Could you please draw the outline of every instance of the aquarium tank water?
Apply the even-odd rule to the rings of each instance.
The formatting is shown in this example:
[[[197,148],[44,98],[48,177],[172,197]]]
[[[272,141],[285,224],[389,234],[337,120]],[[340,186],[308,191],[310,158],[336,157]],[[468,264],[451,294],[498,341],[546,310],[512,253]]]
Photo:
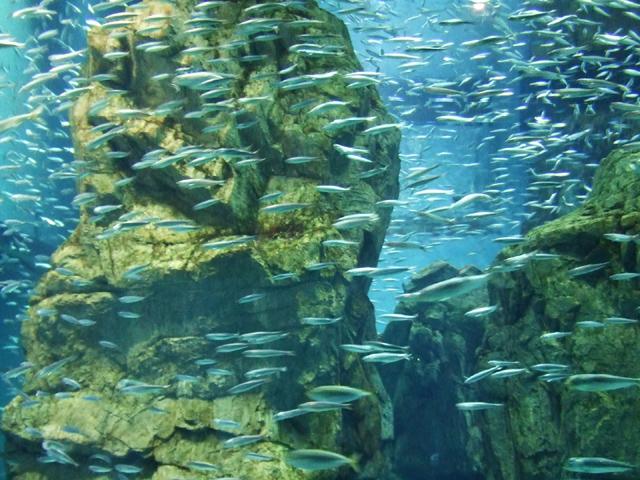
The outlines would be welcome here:
[[[18,480],[632,480],[640,470],[640,0],[3,0],[0,6],[0,479]]]

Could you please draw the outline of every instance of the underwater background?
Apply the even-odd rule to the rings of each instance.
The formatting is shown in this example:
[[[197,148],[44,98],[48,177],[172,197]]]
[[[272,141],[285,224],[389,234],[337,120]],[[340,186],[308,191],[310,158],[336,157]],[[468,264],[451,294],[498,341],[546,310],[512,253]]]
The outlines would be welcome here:
[[[288,479],[475,480],[637,478],[640,462],[639,340],[640,296],[640,86],[640,4],[632,0],[431,0],[285,0],[280,3],[254,0],[5,0],[0,7],[0,230],[2,479]]]

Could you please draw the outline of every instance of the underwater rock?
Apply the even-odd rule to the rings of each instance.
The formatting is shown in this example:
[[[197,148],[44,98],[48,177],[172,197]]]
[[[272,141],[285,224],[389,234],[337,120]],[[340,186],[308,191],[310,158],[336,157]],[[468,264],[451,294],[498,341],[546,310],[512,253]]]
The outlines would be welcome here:
[[[481,478],[478,473],[480,466],[471,454],[479,435],[455,404],[466,400],[470,387],[463,384],[465,376],[470,375],[475,367],[475,352],[483,336],[485,319],[465,317],[465,313],[481,305],[486,305],[488,297],[486,288],[480,288],[464,296],[442,302],[411,303],[401,300],[396,309],[396,313],[418,316],[413,320],[390,322],[382,336],[383,341],[399,345],[409,345],[412,361],[380,367],[380,373],[394,404],[395,439],[393,455],[394,469],[402,478],[445,479],[472,479]],[[445,262],[436,262],[417,273],[405,283],[404,293],[413,293],[429,285],[455,277],[478,274],[477,269],[469,267],[459,271]]]
[[[536,478],[574,478],[562,468],[571,457],[605,457],[635,464],[640,463],[637,446],[640,442],[640,397],[637,388],[592,392],[572,389],[567,377],[574,374],[605,374],[640,378],[637,347],[640,337],[638,323],[640,300],[637,279],[619,280],[609,277],[615,274],[640,271],[640,255],[637,241],[640,228],[640,176],[635,173],[640,151],[616,150],[606,158],[596,173],[593,191],[587,202],[573,212],[530,232],[525,243],[504,250],[499,257],[498,266],[509,265],[507,259],[528,254],[530,259],[513,271],[493,274],[489,286],[490,298],[500,307],[486,324],[486,333],[478,357],[478,369],[487,368],[487,360],[517,361],[530,370],[514,378],[488,379],[478,383],[477,397],[467,399],[505,403],[501,411],[471,413],[473,428],[482,435],[477,454],[488,480],[520,480]],[[544,371],[530,369],[535,364],[567,365],[545,382]],[[535,259],[530,252],[559,255],[546,260]],[[572,270],[589,264],[595,267]]]
[[[210,2],[210,9],[198,9],[193,1],[164,2],[148,0],[129,10],[135,13],[125,26],[93,27],[89,32],[87,88],[80,88],[71,113],[81,215],[79,226],[53,256],[54,267],[37,284],[22,331],[27,360],[32,363],[21,393],[5,409],[2,428],[7,436],[7,461],[12,479],[102,478],[87,467],[91,454],[106,454],[142,479],[210,478],[210,474],[259,479],[302,479],[383,478],[388,467],[381,446],[393,434],[388,399],[375,369],[337,346],[376,338],[373,308],[367,297],[370,280],[346,278],[346,269],[376,265],[391,213],[375,206],[378,201],[398,197],[398,129],[378,134],[362,134],[369,125],[392,124],[372,83],[347,76],[361,70],[343,23],[310,1],[264,4],[254,2]],[[352,386],[375,393],[342,410],[311,414],[276,422],[272,416],[309,400],[304,392],[316,386],[336,384]],[[349,467],[309,474],[283,462],[288,449],[324,449],[355,458],[360,474]],[[349,104],[311,116],[308,109],[337,98]],[[266,379],[245,377],[246,371],[270,367],[287,367]],[[259,442],[237,447],[224,443],[238,435],[260,435]],[[331,38],[331,46],[320,50],[300,36]],[[302,318],[343,318],[331,325],[307,325]],[[335,144],[367,151],[358,158],[336,148]],[[342,193],[319,191],[317,185],[350,187]],[[376,117],[344,126],[337,120],[349,117]],[[335,239],[353,242],[335,247],[322,242]],[[334,226],[341,217],[367,213],[366,221],[353,216]],[[213,419],[234,420],[240,428],[233,427]]]

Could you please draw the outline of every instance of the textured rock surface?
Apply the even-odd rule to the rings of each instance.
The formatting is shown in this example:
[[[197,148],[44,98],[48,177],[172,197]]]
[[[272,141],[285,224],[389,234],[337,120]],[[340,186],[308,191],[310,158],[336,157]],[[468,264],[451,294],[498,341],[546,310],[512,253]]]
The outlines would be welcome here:
[[[479,365],[484,366],[489,359],[517,360],[528,366],[539,363],[569,364],[573,373],[602,373],[639,378],[638,358],[639,326],[623,325],[594,329],[575,327],[578,321],[602,321],[609,316],[638,318],[640,299],[637,280],[618,282],[609,279],[609,274],[640,271],[640,254],[636,242],[619,243],[608,240],[602,235],[609,233],[640,234],[640,176],[634,173],[640,154],[616,151],[605,160],[597,173],[591,198],[578,210],[531,232],[525,244],[505,250],[500,257],[504,258],[534,251],[559,254],[561,258],[550,261],[529,261],[522,270],[493,276],[489,286],[492,302],[500,305],[500,314],[491,318],[479,357]],[[481,382],[483,399],[507,403],[504,413],[491,412],[474,416],[474,424],[482,434],[482,449],[478,452],[489,480],[570,478],[561,467],[569,457],[600,456],[637,464],[640,460],[637,446],[640,442],[640,397],[636,388],[602,393],[588,393],[571,390],[563,382],[543,383],[532,374],[506,380]],[[610,261],[606,268],[584,276],[571,277],[566,272],[574,266]],[[555,331],[573,332],[569,337],[551,342],[540,339],[541,334]]]
[[[87,72],[90,88],[75,101],[71,116],[79,174],[79,192],[96,194],[96,200],[82,207],[80,226],[54,256],[55,269],[44,276],[31,302],[30,315],[22,330],[27,359],[34,364],[20,395],[6,409],[3,418],[13,479],[102,478],[86,470],[88,456],[99,451],[143,468],[137,478],[210,478],[210,474],[188,469],[189,462],[204,461],[220,466],[219,475],[258,479],[355,478],[350,468],[310,475],[283,464],[282,453],[290,448],[320,448],[356,456],[364,478],[382,478],[385,466],[380,443],[392,430],[382,417],[385,399],[376,371],[337,347],[341,343],[357,343],[375,336],[372,307],[366,296],[368,281],[345,279],[345,269],[376,264],[389,217],[383,208],[378,223],[339,232],[331,224],[347,214],[376,212],[376,201],[397,197],[399,134],[363,135],[363,123],[331,133],[321,128],[336,118],[376,116],[374,124],[391,123],[373,86],[354,87],[345,75],[360,70],[343,24],[310,1],[267,9],[242,10],[257,3],[252,1],[221,3],[204,12],[194,9],[195,1],[144,2],[135,10],[139,14],[128,27],[90,30]],[[271,416],[307,400],[304,393],[309,387],[334,384],[349,385],[376,392],[344,411],[311,414],[276,423]],[[286,331],[290,335],[276,343],[248,347],[292,350],[296,357],[261,359],[243,357],[242,353],[215,353],[220,343],[204,338],[210,332]],[[287,366],[288,370],[258,389],[232,397],[226,390],[246,380],[244,371],[265,366]],[[80,467],[37,461],[43,439],[59,441]],[[303,209],[282,213],[260,212],[259,196],[283,191],[276,203],[309,203]],[[116,387],[124,378],[166,387],[160,395],[125,395]],[[215,81],[206,89],[183,85],[175,74],[210,71],[229,78]],[[263,434],[266,441],[240,449],[223,449],[222,442],[237,434]],[[368,149],[371,164],[350,160],[333,148],[334,143]],[[346,107],[313,117],[306,112],[313,106],[336,98],[351,102]],[[278,83],[294,76],[337,72],[293,90]],[[241,235],[256,236],[256,240],[217,249],[202,249],[204,242],[233,239]],[[195,361],[213,357],[218,368],[231,370],[231,376],[212,376]],[[176,182],[194,178],[220,181],[217,187],[181,188]],[[304,326],[302,317],[340,317],[344,320],[329,326]],[[310,42],[301,34],[324,39],[324,54],[291,46]],[[233,419],[242,425],[238,432],[212,426],[213,418]],[[319,193],[316,184],[351,186],[351,190],[341,194]],[[357,244],[346,248],[324,247],[321,241],[338,238],[352,240]],[[244,459],[248,450],[276,457],[265,462]],[[62,314],[97,322],[91,326],[72,324],[62,318]],[[283,160],[298,156],[319,157],[311,163],[291,164]],[[125,294],[145,297],[140,303],[124,304],[117,299]],[[166,50],[144,52],[147,42],[163,42]],[[193,210],[194,205],[213,198],[219,201],[206,209]],[[204,103],[198,95],[215,88],[223,89]],[[69,362],[51,372],[41,369],[64,358]],[[237,303],[249,294],[265,294],[253,303]],[[200,34],[188,30],[212,23],[216,28]],[[76,390],[61,382],[67,376],[82,385]],[[275,281],[272,276],[290,272],[296,277]],[[122,59],[109,54],[118,50],[130,53]],[[112,212],[93,208],[117,204]],[[129,152],[125,158],[114,158],[117,151]],[[256,26],[258,17],[273,19]],[[291,73],[277,73],[295,64]]]
[[[400,302],[395,312],[418,316],[411,322],[393,322],[385,329],[383,340],[390,343],[410,346],[412,361],[380,367],[380,372],[394,405],[395,436],[394,451],[394,467],[402,478],[441,479],[470,479],[481,478],[477,472],[480,468],[473,456],[479,440],[479,432],[471,426],[470,419],[456,409],[455,404],[469,399],[473,388],[463,385],[464,377],[472,373],[475,366],[475,351],[482,339],[484,320],[465,317],[464,313],[488,303],[487,289],[479,289],[463,297],[437,303],[422,303],[411,306],[405,302]],[[447,263],[438,262],[417,273],[405,285],[405,293],[414,292],[428,285],[461,275],[479,273],[471,269],[459,271]]]

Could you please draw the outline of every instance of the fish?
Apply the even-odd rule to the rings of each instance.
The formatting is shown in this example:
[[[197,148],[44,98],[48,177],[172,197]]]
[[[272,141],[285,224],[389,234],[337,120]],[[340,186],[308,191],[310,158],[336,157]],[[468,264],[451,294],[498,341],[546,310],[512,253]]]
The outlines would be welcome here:
[[[464,316],[472,318],[481,318],[492,314],[497,311],[498,307],[497,305],[490,305],[492,306],[478,307],[467,312],[465,312]]]
[[[627,281],[632,280],[638,278],[640,278],[640,273],[634,272],[622,272],[624,273],[619,273],[610,275],[608,279],[615,281]]]
[[[602,392],[628,388],[640,385],[640,379],[636,378],[623,377],[606,374],[577,374],[568,377],[565,383],[569,388],[585,392]]]
[[[502,368],[504,368],[500,365],[496,365],[488,369],[483,370],[472,375],[466,378],[464,381],[465,384],[471,384],[479,381],[490,376],[496,372],[498,372]]]
[[[339,468],[343,466],[349,466],[358,472],[357,465],[355,461],[338,453],[316,449],[301,449],[297,450],[291,450],[286,453],[283,460],[289,465],[299,469],[310,471],[318,471]]]
[[[147,384],[147,383],[129,380],[119,381],[117,388],[119,392],[125,395],[159,395],[164,393],[169,387],[168,385],[159,385]]]
[[[332,225],[335,228],[339,230],[347,230],[363,228],[379,222],[380,218],[376,213],[358,213],[344,216],[337,219]]]
[[[185,464],[185,467],[191,470],[202,472],[216,472],[220,470],[219,466],[206,461],[196,460],[192,460]]]
[[[608,266],[610,262],[604,262],[602,263],[590,264],[577,267],[571,269],[567,272],[569,276],[574,277],[585,275],[601,270]]]
[[[269,381],[268,377],[266,378],[261,378],[249,380],[236,385],[228,389],[227,392],[228,395],[236,395],[248,392],[256,389],[264,385]]]
[[[298,405],[296,408],[306,412],[326,412],[340,410],[345,409],[349,409],[351,405],[342,403],[329,401],[313,401],[309,402],[305,402]]]
[[[474,411],[493,410],[503,408],[505,404],[499,403],[475,402],[461,402],[456,404],[456,408],[462,411]]]
[[[365,397],[371,395],[371,393],[367,391],[352,387],[337,385],[324,386],[316,387],[306,392],[306,395],[313,400],[321,402],[333,402],[341,404],[346,404]]]
[[[238,448],[257,443],[266,439],[265,435],[242,435],[240,436],[233,437],[227,440],[222,443],[223,448]]]
[[[15,128],[19,126],[28,121],[33,121],[38,119],[42,116],[45,111],[44,106],[38,106],[29,112],[0,120],[0,133],[2,133]]]
[[[398,295],[397,299],[412,301],[439,302],[448,300],[470,292],[485,285],[489,278],[489,274],[482,274],[478,275],[472,275],[464,277],[456,277],[432,284],[414,293],[410,293]]]
[[[399,353],[385,352],[383,353],[371,353],[362,357],[362,361],[370,363],[378,363],[387,364],[405,360],[411,360],[411,355],[406,353]]]
[[[596,474],[611,474],[628,472],[637,468],[632,464],[602,457],[570,457],[562,469],[575,473]]]
[[[259,210],[264,213],[273,214],[287,213],[302,209],[310,206],[310,203],[291,202],[285,203],[275,204],[263,207]]]

